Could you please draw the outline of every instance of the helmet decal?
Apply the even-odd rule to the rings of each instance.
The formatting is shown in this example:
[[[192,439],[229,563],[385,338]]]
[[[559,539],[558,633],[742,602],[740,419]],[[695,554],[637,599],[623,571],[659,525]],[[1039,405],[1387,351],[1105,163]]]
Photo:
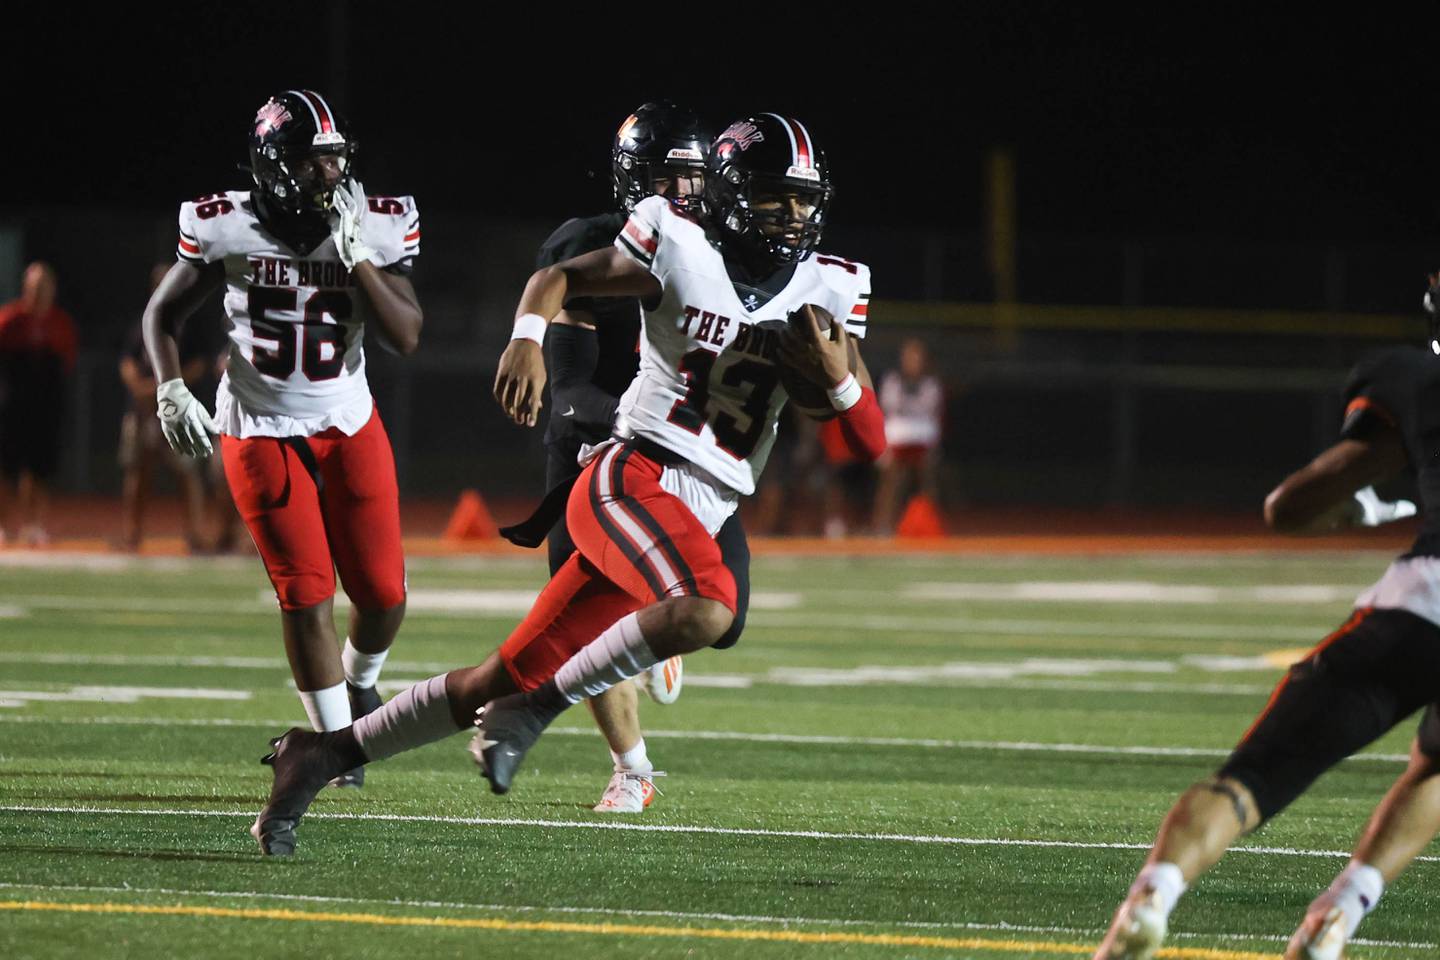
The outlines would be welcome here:
[[[277,129],[293,118],[283,104],[271,99],[264,104],[257,113],[255,119],[256,124],[254,133],[256,137],[263,138],[268,134]]]
[[[732,141],[742,151],[747,150],[752,146],[765,140],[764,134],[753,124],[747,121],[741,121],[733,124],[722,133],[718,139],[720,141]]]

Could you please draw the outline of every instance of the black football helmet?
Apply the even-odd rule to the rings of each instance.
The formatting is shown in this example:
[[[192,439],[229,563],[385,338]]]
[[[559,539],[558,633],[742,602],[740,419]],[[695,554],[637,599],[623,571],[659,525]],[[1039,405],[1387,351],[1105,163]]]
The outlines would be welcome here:
[[[321,94],[309,90],[287,90],[270,98],[257,112],[249,132],[250,171],[257,187],[269,203],[290,215],[323,214],[330,210],[333,189],[320,178],[298,175],[295,168],[298,161],[323,154],[336,156],[343,176],[352,176],[356,145],[348,125]]]
[[[616,133],[612,151],[612,180],[615,203],[628,214],[638,202],[656,192],[653,185],[655,178],[678,173],[703,176],[710,144],[710,130],[693,110],[668,101],[645,103],[628,117]],[[680,209],[696,215],[702,213],[703,193],[689,196],[670,196],[671,202]]]
[[[833,191],[825,156],[800,120],[764,112],[732,124],[714,142],[707,167],[706,200],[711,220],[732,241],[743,245],[752,256],[775,267],[804,261],[820,242]],[[773,209],[757,209],[757,203],[793,199],[809,214],[801,218],[787,201]]]

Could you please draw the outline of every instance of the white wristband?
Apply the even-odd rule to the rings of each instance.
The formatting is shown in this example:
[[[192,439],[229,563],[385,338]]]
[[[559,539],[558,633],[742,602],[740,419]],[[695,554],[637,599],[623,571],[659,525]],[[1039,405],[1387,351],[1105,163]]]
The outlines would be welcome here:
[[[537,314],[528,313],[518,317],[515,321],[512,331],[511,339],[528,339],[538,344],[542,344],[549,321]]]
[[[863,389],[853,373],[847,375],[845,379],[828,391],[832,406],[837,410],[843,412],[858,403],[862,396]]]

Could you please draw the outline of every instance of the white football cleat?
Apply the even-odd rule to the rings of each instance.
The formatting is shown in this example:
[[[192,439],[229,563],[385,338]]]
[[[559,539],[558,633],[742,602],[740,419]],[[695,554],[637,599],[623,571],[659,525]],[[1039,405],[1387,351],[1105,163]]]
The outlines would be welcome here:
[[[616,770],[599,802],[593,808],[594,812],[609,813],[641,813],[651,804],[657,792],[653,780],[655,774],[645,775]]]
[[[683,662],[681,656],[675,656],[649,667],[639,685],[655,703],[666,705],[674,703],[679,697],[683,682]]]
[[[1298,960],[1342,960],[1349,937],[1344,909],[1332,906],[1321,918],[1317,926],[1308,916],[1293,936],[1284,956]]]
[[[1132,896],[1122,905],[1107,936],[1095,955],[1095,960],[1151,960],[1162,945],[1168,929],[1168,917],[1155,901],[1154,891],[1147,891]]]

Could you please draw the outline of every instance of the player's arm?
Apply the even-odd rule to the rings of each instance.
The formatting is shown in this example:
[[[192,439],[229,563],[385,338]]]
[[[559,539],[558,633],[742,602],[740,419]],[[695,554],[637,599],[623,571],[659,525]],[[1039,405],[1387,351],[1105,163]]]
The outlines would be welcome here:
[[[162,382],[181,377],[182,371],[178,345],[178,330],[201,304],[224,283],[224,267],[221,261],[200,265],[178,262],[171,267],[148,301],[142,319],[142,335],[157,381]]]
[[[831,402],[838,412],[839,427],[847,448],[857,457],[869,463],[879,459],[886,449],[884,416],[875,394],[873,381],[859,349],[858,338],[851,336],[840,321],[832,322],[827,332],[821,330],[814,314],[808,307],[802,308],[800,336],[782,336],[781,347],[787,361],[814,382],[827,388]]]
[[[379,324],[379,333],[384,343],[401,355],[409,355],[417,349],[423,322],[423,312],[413,285],[408,277],[376,267],[372,262],[365,260],[357,263],[352,272],[360,288],[369,299]]]
[[[209,296],[223,285],[225,277],[223,262],[217,261],[201,265],[179,261],[169,270],[147,303],[142,319],[142,334],[156,380],[157,412],[167,439],[175,450],[190,456],[208,455],[212,450],[209,435],[217,432],[203,406],[190,393],[183,380],[178,345],[178,329]]]
[[[1345,438],[1323,452],[1310,463],[1290,475],[1265,498],[1264,511],[1266,523],[1278,532],[1295,534],[1320,533],[1358,526],[1370,526],[1415,514],[1415,506],[1405,501],[1390,504],[1379,500],[1370,485],[1395,475],[1405,468],[1408,461],[1400,431],[1389,425],[1372,431],[1363,439]]]
[[[610,428],[620,400],[594,384],[593,379],[599,363],[599,339],[593,314],[585,310],[565,309],[552,320],[545,339],[546,359],[554,405],[559,414],[587,427]]]
[[[610,246],[538,270],[529,278],[519,304],[511,340],[501,357],[493,392],[496,400],[517,424],[532,426],[537,422],[546,373],[541,344],[550,321],[559,314],[568,299],[578,297],[634,297],[649,300],[657,297],[663,292],[659,281],[648,269]]]

